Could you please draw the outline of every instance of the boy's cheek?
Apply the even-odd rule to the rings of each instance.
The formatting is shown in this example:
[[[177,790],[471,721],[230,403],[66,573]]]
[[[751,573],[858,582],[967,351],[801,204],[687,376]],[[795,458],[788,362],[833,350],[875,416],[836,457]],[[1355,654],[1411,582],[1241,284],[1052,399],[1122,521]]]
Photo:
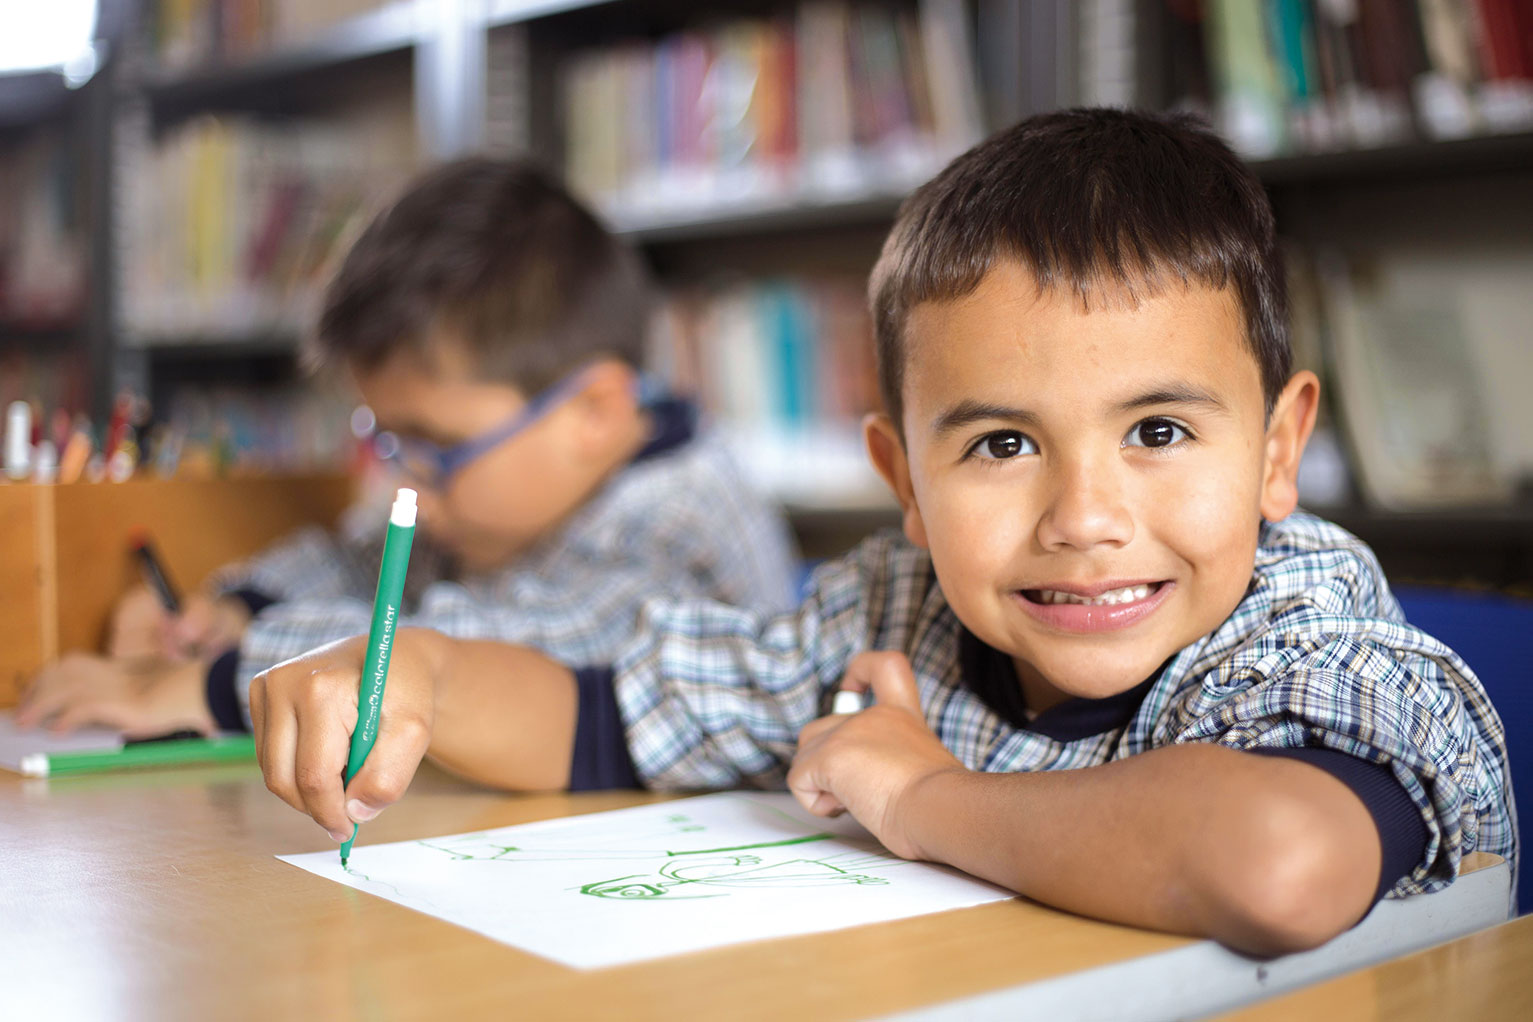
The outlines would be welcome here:
[[[1023,495],[1011,493],[1005,494],[982,487],[952,487],[921,504],[922,518],[932,553],[955,565],[987,565],[997,570],[1013,562],[1019,551],[1025,548],[1036,523],[1036,515]]]

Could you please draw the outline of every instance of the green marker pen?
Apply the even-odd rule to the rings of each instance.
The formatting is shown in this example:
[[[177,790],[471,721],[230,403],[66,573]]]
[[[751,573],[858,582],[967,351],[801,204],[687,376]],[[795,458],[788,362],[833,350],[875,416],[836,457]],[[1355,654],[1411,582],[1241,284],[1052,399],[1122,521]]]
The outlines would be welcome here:
[[[416,490],[401,487],[392,506],[384,546],[365,660],[359,687],[358,721],[352,736],[344,780],[347,785],[363,765],[375,741],[392,646],[403,597],[404,585],[417,514]],[[354,823],[352,836],[340,845],[341,865],[345,868],[358,828]]]

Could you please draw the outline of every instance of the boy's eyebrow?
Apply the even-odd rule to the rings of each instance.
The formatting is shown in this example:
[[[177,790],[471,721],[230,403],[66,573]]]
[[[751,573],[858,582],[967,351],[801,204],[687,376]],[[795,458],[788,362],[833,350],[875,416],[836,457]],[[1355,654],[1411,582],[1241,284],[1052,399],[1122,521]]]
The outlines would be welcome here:
[[[1206,390],[1191,385],[1178,383],[1148,391],[1119,403],[1116,409],[1119,413],[1151,406],[1167,404],[1191,404],[1204,405],[1216,410],[1227,410],[1227,404],[1216,395]]]
[[[1036,425],[1039,421],[1036,413],[1020,408],[966,399],[953,406],[936,417],[933,423],[934,438],[939,440],[950,434],[976,422],[1000,420],[1027,426]],[[1211,392],[1187,384],[1174,384],[1154,389],[1127,399],[1116,405],[1114,411],[1121,413],[1147,407],[1170,404],[1188,404],[1203,405],[1218,411],[1227,411],[1226,403]]]
[[[1035,425],[1038,420],[1035,414],[1024,409],[966,399],[937,416],[933,423],[933,434],[936,439],[940,439],[964,427],[977,422],[991,420],[1002,420],[1027,425]]]

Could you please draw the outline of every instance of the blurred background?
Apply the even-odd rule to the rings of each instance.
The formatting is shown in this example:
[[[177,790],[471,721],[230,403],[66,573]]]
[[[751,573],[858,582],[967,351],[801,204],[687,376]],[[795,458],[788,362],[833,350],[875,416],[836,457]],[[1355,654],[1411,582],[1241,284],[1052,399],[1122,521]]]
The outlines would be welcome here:
[[[327,276],[358,230],[416,169],[460,153],[529,154],[555,170],[645,255],[664,291],[650,368],[692,394],[730,434],[757,483],[784,501],[809,552],[829,553],[895,517],[863,454],[856,422],[876,401],[863,283],[900,198],[979,137],[1035,112],[1087,103],[1200,110],[1252,161],[1273,199],[1290,266],[1297,361],[1326,380],[1326,409],[1303,470],[1303,501],[1371,541],[1396,581],[1444,582],[1529,595],[1533,583],[1533,0],[738,0],[0,0],[0,402],[28,402],[33,441],[61,459],[76,433],[91,440],[83,478],[357,472],[369,459],[344,396],[306,380],[295,353]]]

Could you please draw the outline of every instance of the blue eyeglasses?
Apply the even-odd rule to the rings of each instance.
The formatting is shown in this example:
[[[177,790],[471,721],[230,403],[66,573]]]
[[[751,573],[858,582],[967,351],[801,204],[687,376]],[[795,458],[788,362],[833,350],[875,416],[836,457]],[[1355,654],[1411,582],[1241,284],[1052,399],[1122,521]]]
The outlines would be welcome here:
[[[567,377],[536,395],[520,410],[502,422],[467,440],[445,447],[420,439],[399,437],[389,432],[379,433],[374,439],[374,449],[380,458],[398,464],[404,472],[427,487],[440,492],[446,489],[454,477],[472,462],[530,427],[551,409],[572,395],[583,382],[585,374],[581,370]]]

